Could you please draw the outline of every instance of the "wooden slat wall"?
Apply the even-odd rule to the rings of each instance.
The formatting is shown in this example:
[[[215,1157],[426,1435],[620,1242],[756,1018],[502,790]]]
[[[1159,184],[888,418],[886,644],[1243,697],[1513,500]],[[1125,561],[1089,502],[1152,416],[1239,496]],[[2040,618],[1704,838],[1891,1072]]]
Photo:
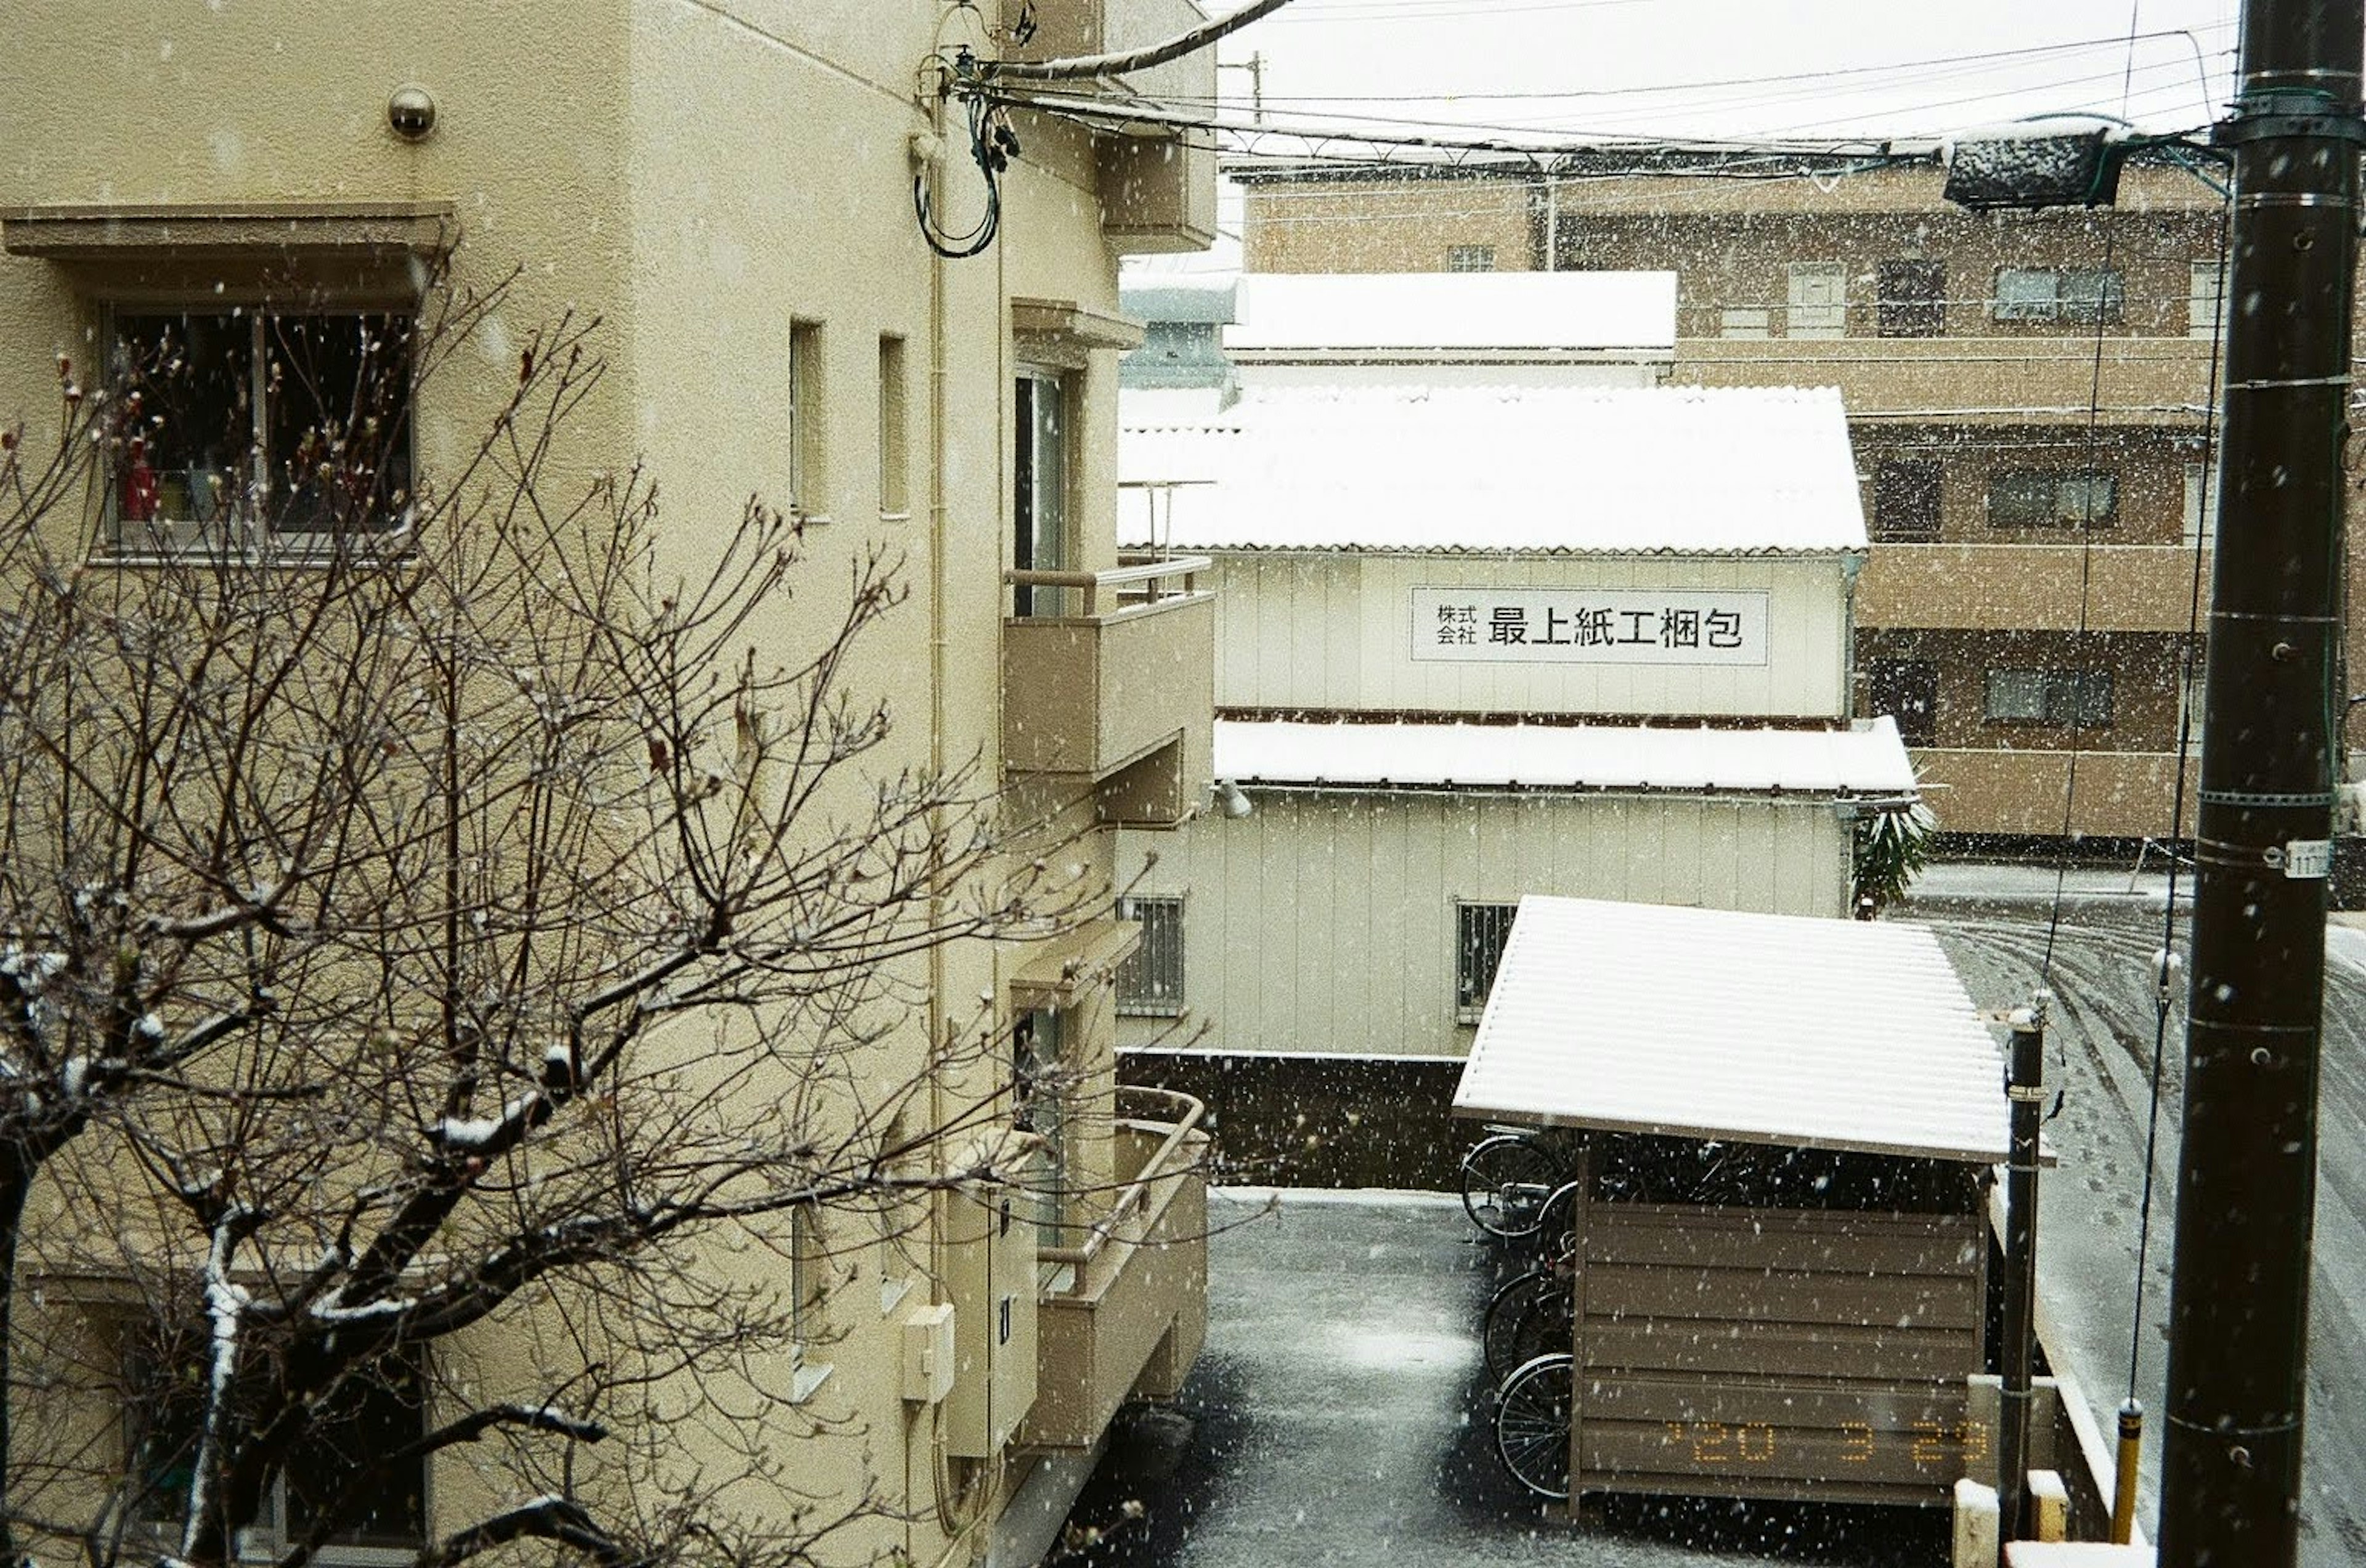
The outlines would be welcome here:
[[[1955,1480],[1983,1454],[1987,1433],[1967,1419],[1965,1379],[1982,1369],[1983,1253],[1978,1216],[1594,1203],[1583,1235],[1585,1292],[1578,1328],[1577,1489],[1944,1505]]]

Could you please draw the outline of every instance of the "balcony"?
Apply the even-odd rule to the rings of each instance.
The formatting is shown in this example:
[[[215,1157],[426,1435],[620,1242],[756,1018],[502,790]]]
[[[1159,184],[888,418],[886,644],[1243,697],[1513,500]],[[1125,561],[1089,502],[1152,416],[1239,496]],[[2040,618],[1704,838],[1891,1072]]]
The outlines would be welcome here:
[[[1855,608],[1859,626],[1875,628],[2076,630],[2184,633],[2191,600],[2193,558],[2191,546],[2096,545],[2084,553],[2077,545],[1904,543],[1885,540],[1873,546],[1858,583]]]
[[[1685,338],[1679,342],[1673,382],[1713,386],[1837,385],[1851,420],[1969,418],[2025,423],[2051,417],[2085,419],[2092,395],[2106,423],[2171,423],[2199,422],[2210,396],[2211,343],[2180,338],[2108,336],[2099,368],[2092,337],[1994,337],[1782,339]]]
[[[1119,1096],[1158,1116],[1121,1116],[1116,1124],[1119,1194],[1108,1215],[1094,1224],[1081,1246],[1038,1251],[1042,1262],[1061,1264],[1070,1284],[1039,1302],[1037,1396],[1020,1439],[1038,1449],[1082,1450],[1097,1443],[1127,1397],[1166,1398],[1177,1392],[1205,1339],[1207,1201],[1204,1174],[1209,1139],[1197,1129],[1205,1111],[1198,1100],[1174,1091],[1121,1087]]]
[[[1170,829],[1190,817],[1209,776],[1213,701],[1213,593],[1196,586],[1211,563],[1202,556],[1125,565],[1105,571],[1011,570],[1005,579],[1058,613],[1011,615],[1006,619],[1002,652],[1005,770],[1091,793],[1097,816],[1107,824]]]
[[[2067,818],[2069,832],[2089,837],[2130,839],[2170,837],[2169,814],[2176,797],[2177,755],[2173,752],[1913,748],[1910,752],[1942,832],[2056,837],[2065,830],[2064,793],[2070,787],[2072,758],[2077,759],[2076,796]],[[2183,819],[2174,836],[2191,834],[2199,750],[2190,761]]]

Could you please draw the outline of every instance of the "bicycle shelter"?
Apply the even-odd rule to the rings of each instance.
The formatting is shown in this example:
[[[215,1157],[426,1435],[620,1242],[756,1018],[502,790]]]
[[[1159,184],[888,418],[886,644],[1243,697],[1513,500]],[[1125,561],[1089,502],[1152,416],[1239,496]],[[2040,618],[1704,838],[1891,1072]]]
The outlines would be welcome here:
[[[1970,1414],[1967,1380],[1986,1370],[1989,1246],[1986,1197],[1992,1166],[2007,1157],[2009,1116],[1999,1047],[1930,931],[1919,926],[1530,896],[1522,900],[1453,1103],[1456,1116],[1572,1131],[1579,1180],[1573,1230],[1569,1490],[1945,1506],[1957,1478],[1993,1469],[1993,1434]]]

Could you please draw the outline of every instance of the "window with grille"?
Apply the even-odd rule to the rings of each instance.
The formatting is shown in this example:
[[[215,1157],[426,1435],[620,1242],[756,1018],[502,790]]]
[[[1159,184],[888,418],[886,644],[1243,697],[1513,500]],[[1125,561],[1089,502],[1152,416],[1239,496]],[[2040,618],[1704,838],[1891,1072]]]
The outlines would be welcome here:
[[[1118,1013],[1128,1016],[1175,1017],[1184,1014],[1183,899],[1172,897],[1133,897],[1119,900],[1118,917],[1137,921],[1143,927],[1140,944],[1121,964],[1117,974]]]
[[[2110,728],[2113,716],[2112,677],[2111,671],[2049,668],[2006,668],[1987,670],[1985,716],[1989,722],[2093,728]]]
[[[1939,534],[1943,466],[1935,460],[1914,459],[1882,462],[1875,468],[1873,522],[1875,537],[1887,539],[1931,538]]]
[[[1946,268],[1943,261],[1909,260],[1882,263],[1877,271],[1876,335],[1887,337],[1932,337],[1944,334]]]
[[[1447,269],[1451,272],[1486,272],[1495,270],[1495,247],[1479,243],[1448,246]]]
[[[2104,470],[2047,469],[2008,469],[1990,476],[1987,508],[1992,527],[2108,525],[2116,516],[2116,476]]]
[[[1909,745],[1928,746],[1935,743],[1938,672],[1935,661],[1917,659],[1873,659],[1867,664],[1868,701],[1872,713],[1894,717],[1902,740]]]
[[[1517,908],[1516,904],[1460,902],[1456,905],[1455,1000],[1458,1022],[1476,1022],[1483,1012]]]

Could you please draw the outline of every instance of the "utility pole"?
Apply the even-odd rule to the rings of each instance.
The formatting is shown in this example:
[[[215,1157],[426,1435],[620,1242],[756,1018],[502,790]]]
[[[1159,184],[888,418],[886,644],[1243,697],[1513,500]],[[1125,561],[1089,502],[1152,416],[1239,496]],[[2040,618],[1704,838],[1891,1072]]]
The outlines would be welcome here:
[[[2011,1118],[2004,1260],[1999,1506],[2000,1546],[2024,1538],[2034,1385],[2034,1359],[2038,1191],[2044,1098],[2044,1037],[2048,995],[2041,990],[2029,1007],[2016,1010],[2011,1017],[2007,1087]]]
[[[2179,1176],[2159,1532],[2160,1568],[2284,1568],[2297,1557],[2329,838],[2340,728],[2342,445],[2348,395],[2359,180],[2361,8],[2356,0],[2247,0],[2237,100],[2215,136],[2236,162],[2223,441],[2224,502],[2209,628],[2182,1153]]]

